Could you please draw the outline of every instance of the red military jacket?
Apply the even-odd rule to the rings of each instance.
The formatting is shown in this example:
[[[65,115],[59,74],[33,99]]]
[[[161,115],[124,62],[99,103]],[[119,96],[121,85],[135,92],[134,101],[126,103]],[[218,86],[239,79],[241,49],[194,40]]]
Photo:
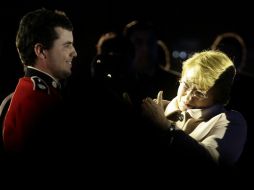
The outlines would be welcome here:
[[[19,80],[14,93],[8,110],[5,117],[3,129],[3,135],[4,147],[7,152],[20,152],[24,151],[34,143],[33,141],[37,139],[38,133],[44,128],[48,131],[45,120],[49,119],[48,116],[52,115],[51,111],[56,108],[61,101],[60,88],[60,83],[53,78],[49,75],[34,68],[28,66],[25,76]],[[41,126],[42,122],[44,126]],[[45,141],[47,138],[45,135]]]

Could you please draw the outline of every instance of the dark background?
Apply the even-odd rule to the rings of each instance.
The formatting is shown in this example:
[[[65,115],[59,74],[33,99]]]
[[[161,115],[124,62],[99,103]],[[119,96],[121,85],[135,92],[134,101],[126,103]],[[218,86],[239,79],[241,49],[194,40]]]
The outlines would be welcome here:
[[[23,15],[29,11],[43,7],[50,9],[57,9],[65,11],[73,23],[74,27],[74,44],[78,53],[78,57],[73,65],[74,75],[75,72],[85,76],[89,74],[89,66],[92,59],[95,54],[95,45],[98,39],[101,34],[110,31],[121,31],[125,24],[135,19],[147,19],[152,21],[156,26],[159,32],[159,36],[168,46],[171,51],[176,50],[190,52],[209,48],[216,36],[224,32],[235,32],[241,35],[245,41],[247,48],[247,62],[246,70],[250,75],[254,75],[253,60],[254,62],[254,41],[253,37],[254,31],[253,23],[254,13],[251,6],[242,1],[238,2],[208,1],[199,2],[191,1],[186,2],[182,1],[168,1],[164,0],[138,1],[131,0],[127,1],[114,1],[106,0],[102,1],[96,0],[92,1],[60,0],[53,0],[19,1],[10,0],[1,4],[0,19],[1,19],[0,40],[0,97],[1,99],[11,92],[14,88],[19,77],[23,75],[23,71],[15,46],[15,37],[19,22]],[[176,64],[173,59],[171,64]]]

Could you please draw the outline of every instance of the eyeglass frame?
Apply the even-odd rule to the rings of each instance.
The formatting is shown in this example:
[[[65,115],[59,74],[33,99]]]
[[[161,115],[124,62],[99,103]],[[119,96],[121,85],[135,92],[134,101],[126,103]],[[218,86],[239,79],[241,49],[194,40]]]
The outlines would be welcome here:
[[[179,81],[180,85],[184,85],[182,86],[184,89],[184,91],[191,91],[190,93],[192,97],[195,97],[201,100],[209,98],[208,97],[207,92],[196,89],[195,88],[195,87],[192,82],[192,85],[189,85],[186,81],[180,80]]]

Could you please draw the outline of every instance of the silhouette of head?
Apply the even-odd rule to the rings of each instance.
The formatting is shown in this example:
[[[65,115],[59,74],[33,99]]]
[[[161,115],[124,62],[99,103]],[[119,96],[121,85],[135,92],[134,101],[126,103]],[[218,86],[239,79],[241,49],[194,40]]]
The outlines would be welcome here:
[[[154,26],[149,22],[135,20],[131,22],[126,25],[123,32],[124,36],[128,38],[133,43],[135,50],[135,56],[133,64],[133,69],[138,71],[142,71],[152,67],[154,67],[154,65],[158,64],[158,50],[157,37]]]
[[[130,63],[133,58],[133,51],[134,51],[131,43],[126,39],[124,37],[113,32],[109,32],[104,34],[100,37],[96,46],[97,52],[97,54],[92,63],[91,70],[92,77],[103,77],[101,78],[110,77],[118,78],[124,76],[128,70],[130,66]]]
[[[247,54],[246,56],[247,52],[246,46],[242,37],[236,33],[228,32],[229,33],[224,33],[217,36],[211,47],[212,50],[219,50],[227,54],[234,62],[234,64],[238,72],[239,72],[244,68],[246,60]]]

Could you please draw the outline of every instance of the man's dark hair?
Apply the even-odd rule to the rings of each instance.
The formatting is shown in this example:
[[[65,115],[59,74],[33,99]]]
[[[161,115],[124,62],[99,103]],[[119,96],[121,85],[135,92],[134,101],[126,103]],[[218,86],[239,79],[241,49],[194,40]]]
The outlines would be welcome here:
[[[44,8],[27,13],[21,20],[18,31],[16,37],[16,45],[21,60],[24,65],[29,65],[34,66],[36,56],[34,52],[34,45],[37,43],[41,43],[45,49],[49,49],[52,47],[54,40],[58,39],[58,35],[54,28],[61,27],[70,31],[72,31],[73,27],[71,22],[64,12],[55,10],[55,11],[48,10]]]

